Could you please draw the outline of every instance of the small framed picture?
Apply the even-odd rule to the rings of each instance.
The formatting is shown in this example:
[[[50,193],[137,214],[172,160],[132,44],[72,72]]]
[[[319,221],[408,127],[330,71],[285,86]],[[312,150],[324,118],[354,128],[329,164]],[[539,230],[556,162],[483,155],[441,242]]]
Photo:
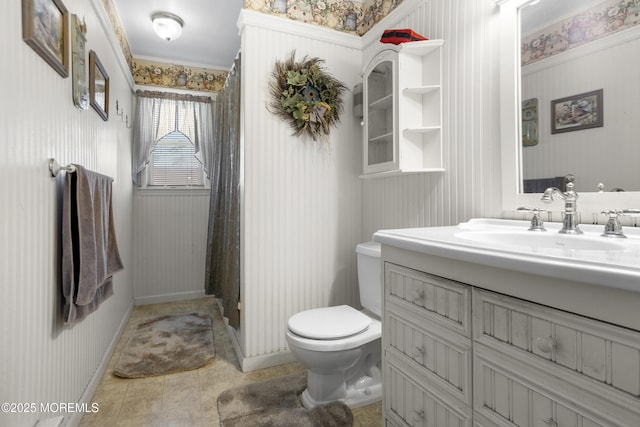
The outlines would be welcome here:
[[[94,109],[102,118],[104,121],[108,121],[109,115],[109,77],[95,52],[92,49],[89,53],[89,82],[90,104]]]
[[[568,97],[551,101],[551,110],[552,134],[599,127],[603,127],[603,89],[597,90]]]
[[[23,40],[30,46],[53,68],[63,77],[67,77],[69,73],[68,39],[69,17],[68,11],[61,0],[22,0],[22,18]]]
[[[71,31],[72,59],[71,63],[72,73],[72,98],[76,107],[83,110],[87,109],[89,105],[89,94],[87,66],[87,62],[85,53],[86,33],[86,24],[81,23],[77,15],[71,14]]]

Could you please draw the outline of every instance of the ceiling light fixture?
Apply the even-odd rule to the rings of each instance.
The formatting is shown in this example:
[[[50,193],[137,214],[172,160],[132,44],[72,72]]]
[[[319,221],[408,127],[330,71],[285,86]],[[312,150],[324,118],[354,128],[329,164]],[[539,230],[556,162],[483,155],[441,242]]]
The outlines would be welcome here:
[[[160,12],[152,14],[151,18],[154,31],[160,38],[169,41],[179,38],[182,32],[182,28],[184,23],[182,19],[176,15],[166,12]]]

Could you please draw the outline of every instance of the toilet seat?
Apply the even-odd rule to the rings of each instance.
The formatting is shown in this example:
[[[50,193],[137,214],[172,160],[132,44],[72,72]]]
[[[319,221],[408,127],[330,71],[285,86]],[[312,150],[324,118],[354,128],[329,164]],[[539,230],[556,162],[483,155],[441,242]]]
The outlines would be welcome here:
[[[370,317],[351,307],[346,305],[335,306],[313,309],[300,312],[290,317],[288,323],[289,330],[295,334],[301,337],[318,340],[335,340],[351,336],[360,333],[369,327],[372,321]]]

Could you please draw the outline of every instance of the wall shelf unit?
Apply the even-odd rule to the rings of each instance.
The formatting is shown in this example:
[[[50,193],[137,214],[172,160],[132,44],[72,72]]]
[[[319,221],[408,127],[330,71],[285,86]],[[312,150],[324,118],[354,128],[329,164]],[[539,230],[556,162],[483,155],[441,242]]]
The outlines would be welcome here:
[[[363,178],[383,177],[406,173],[439,172],[444,171],[442,153],[442,52],[443,40],[429,40],[395,45],[383,45],[381,49],[364,69],[364,109]]]

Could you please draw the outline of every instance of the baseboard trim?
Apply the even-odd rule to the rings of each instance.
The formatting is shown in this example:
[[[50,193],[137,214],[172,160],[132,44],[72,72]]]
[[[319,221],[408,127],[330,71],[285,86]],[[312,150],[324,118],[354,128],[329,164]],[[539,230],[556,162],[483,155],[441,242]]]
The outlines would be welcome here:
[[[108,347],[101,361],[84,391],[78,402],[80,405],[84,404],[91,409],[92,400],[114,352],[118,342],[124,331],[131,314],[135,306],[134,300],[132,301],[121,321],[121,322]],[[70,417],[66,427],[77,427],[85,413],[77,412]]]
[[[134,297],[135,305],[144,305],[160,303],[173,302],[193,299],[200,298],[205,296],[205,290],[199,291],[194,291],[175,293],[141,297]]]
[[[250,357],[249,358],[244,355],[240,342],[237,330],[228,324],[228,318],[224,316],[224,310],[220,299],[216,299],[221,313],[237,358],[238,358],[241,369],[243,372],[247,372],[276,366],[297,361],[290,351],[285,351]]]

